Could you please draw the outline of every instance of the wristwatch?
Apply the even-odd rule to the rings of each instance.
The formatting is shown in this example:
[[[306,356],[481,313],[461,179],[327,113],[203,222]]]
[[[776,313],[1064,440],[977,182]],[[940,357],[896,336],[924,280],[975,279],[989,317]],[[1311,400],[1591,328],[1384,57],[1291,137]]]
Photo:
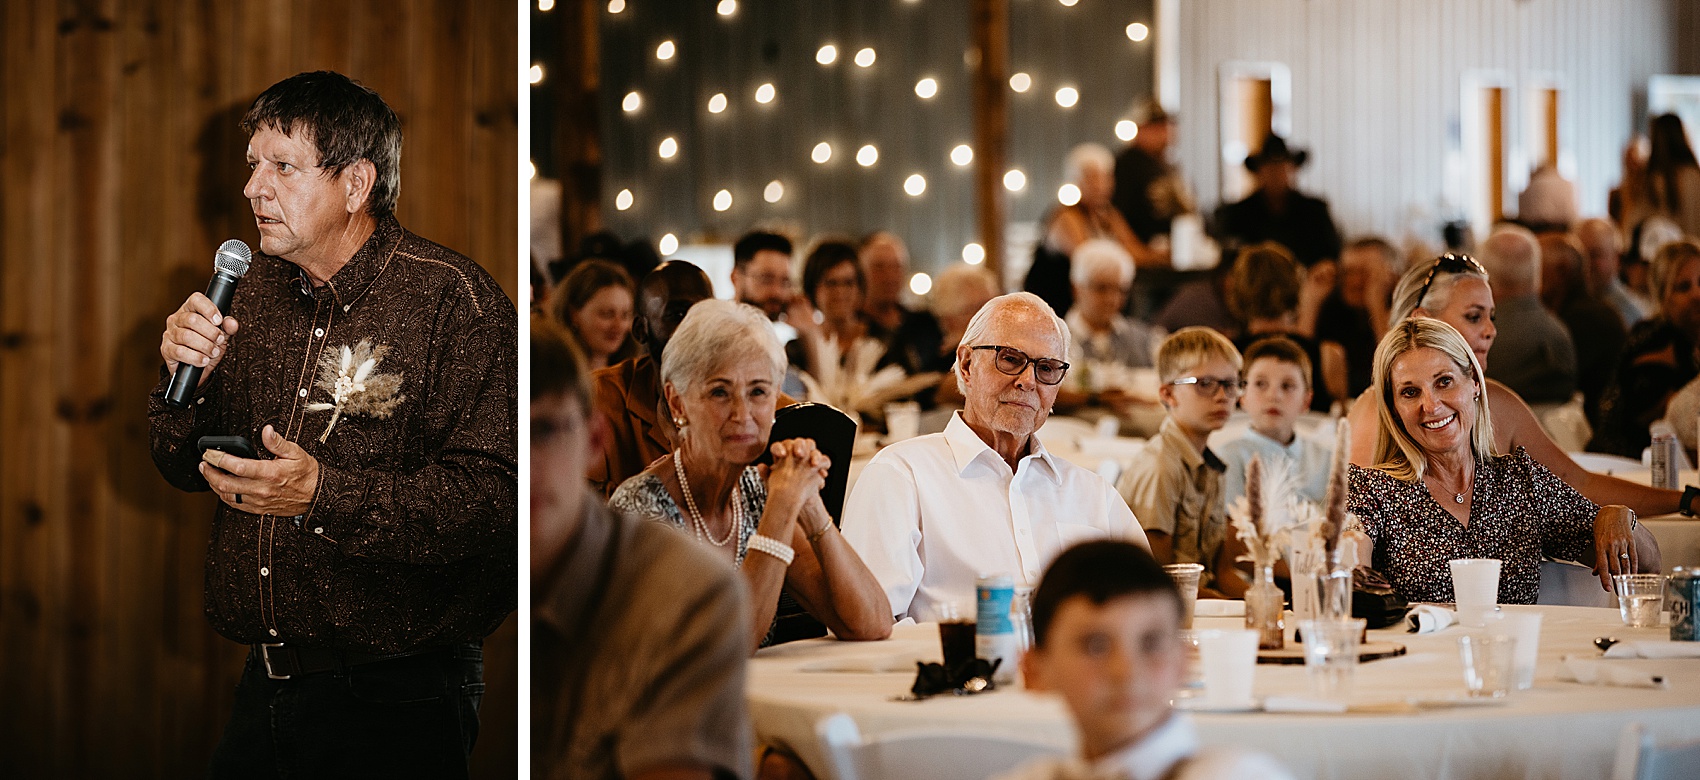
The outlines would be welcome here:
[[[1695,499],[1700,497],[1700,487],[1691,486],[1685,486],[1679,505],[1679,512],[1684,515],[1695,516],[1697,511],[1694,505]]]

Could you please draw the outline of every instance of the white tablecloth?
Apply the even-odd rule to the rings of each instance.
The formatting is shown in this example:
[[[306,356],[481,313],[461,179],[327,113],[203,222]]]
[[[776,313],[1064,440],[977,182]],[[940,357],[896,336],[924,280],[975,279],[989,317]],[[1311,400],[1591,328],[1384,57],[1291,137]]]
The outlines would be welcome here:
[[[1641,721],[1661,743],[1700,739],[1700,660],[1611,661],[1667,676],[1669,690],[1596,687],[1558,681],[1555,677],[1562,654],[1598,655],[1590,643],[1595,636],[1612,635],[1626,640],[1667,638],[1669,629],[1625,629],[1615,610],[1574,607],[1507,607],[1511,610],[1538,610],[1545,615],[1535,688],[1491,704],[1427,710],[1407,715],[1196,714],[1205,742],[1242,745],[1274,754],[1301,778],[1534,778],[1590,780],[1607,777],[1621,726]],[[913,660],[939,660],[935,626],[899,626],[889,642],[863,643],[811,640],[763,650],[751,661],[748,690],[752,716],[761,741],[790,745],[811,767],[823,765],[812,731],[817,720],[839,711],[851,714],[865,737],[916,729],[953,729],[1039,741],[1072,750],[1075,734],[1059,699],[1014,688],[971,697],[941,697],[921,702],[893,702],[892,697],[906,692],[914,677]],[[1368,700],[1464,696],[1455,628],[1422,637],[1393,631],[1371,632],[1371,641],[1397,641],[1409,647],[1408,655],[1363,664],[1358,671],[1357,698]],[[1309,687],[1302,666],[1260,666],[1257,671],[1257,695],[1305,695]],[[884,673],[809,671],[810,667],[860,664],[906,670]],[[1201,628],[1216,621],[1200,618]]]

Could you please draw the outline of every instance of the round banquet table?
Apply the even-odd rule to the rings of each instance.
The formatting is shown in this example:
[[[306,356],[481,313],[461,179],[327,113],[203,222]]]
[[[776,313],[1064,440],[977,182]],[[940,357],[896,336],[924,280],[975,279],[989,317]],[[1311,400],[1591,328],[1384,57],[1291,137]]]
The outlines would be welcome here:
[[[1614,608],[1507,606],[1508,611],[1532,610],[1543,614],[1540,652],[1534,687],[1499,700],[1473,702],[1465,697],[1456,639],[1462,628],[1417,636],[1393,629],[1369,632],[1370,641],[1405,644],[1407,655],[1362,663],[1351,702],[1371,706],[1416,700],[1423,706],[1394,714],[1353,711],[1341,714],[1247,713],[1193,715],[1206,744],[1235,744],[1276,755],[1298,778],[1401,778],[1597,780],[1609,776],[1620,730],[1628,722],[1642,722],[1660,744],[1700,740],[1700,659],[1608,661],[1666,676],[1668,690],[1591,686],[1555,679],[1562,655],[1598,656],[1591,639],[1607,634],[1625,640],[1668,639],[1668,628],[1626,629]],[[1075,732],[1059,699],[1011,686],[976,696],[942,696],[919,702],[892,701],[914,681],[916,660],[939,661],[936,625],[902,624],[885,642],[853,643],[821,638],[763,649],[750,661],[747,692],[758,739],[788,746],[819,774],[825,763],[813,729],[819,720],[840,711],[850,714],[866,739],[902,731],[963,731],[1073,748]],[[1308,696],[1308,683],[1303,666],[1259,665],[1254,688],[1257,696]],[[1197,628],[1238,627],[1239,618],[1198,618]]]

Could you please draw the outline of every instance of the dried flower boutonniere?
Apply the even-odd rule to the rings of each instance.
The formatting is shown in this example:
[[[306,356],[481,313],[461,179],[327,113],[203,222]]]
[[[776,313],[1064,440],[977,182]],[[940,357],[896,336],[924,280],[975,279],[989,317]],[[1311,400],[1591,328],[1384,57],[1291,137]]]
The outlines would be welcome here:
[[[338,351],[324,351],[319,362],[320,371],[317,387],[332,395],[332,403],[314,403],[307,406],[308,411],[333,410],[329,424],[318,439],[324,443],[343,414],[364,414],[377,419],[386,419],[405,398],[400,392],[402,374],[382,374],[374,372],[388,350],[387,346],[373,346],[370,339],[362,339],[352,349],[345,345]]]

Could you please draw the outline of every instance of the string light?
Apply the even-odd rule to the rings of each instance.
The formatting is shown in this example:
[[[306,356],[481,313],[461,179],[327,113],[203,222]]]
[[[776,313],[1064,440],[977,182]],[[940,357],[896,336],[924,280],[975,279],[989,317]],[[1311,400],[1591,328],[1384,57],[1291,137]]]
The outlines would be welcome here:
[[[1132,141],[1137,137],[1138,131],[1138,127],[1136,123],[1130,120],[1123,119],[1117,122],[1115,126],[1115,134],[1117,138],[1125,142]]]
[[[732,194],[727,189],[722,189],[717,192],[713,198],[712,205],[715,211],[720,212],[726,212],[731,206],[733,201]]]
[[[671,159],[676,155],[678,147],[677,141],[674,137],[670,136],[663,139],[659,145],[658,150],[659,156],[663,159]]]
[[[917,197],[923,194],[926,189],[926,180],[921,174],[918,173],[908,176],[903,185],[905,193],[913,197]]]
[[[918,96],[923,99],[929,99],[935,96],[938,90],[938,83],[934,78],[929,77],[919,80],[915,87],[915,91]]]
[[[758,87],[755,93],[755,100],[761,104],[766,104],[770,103],[775,99],[776,91],[772,83],[764,83]]]
[[[736,13],[738,3],[734,0],[720,0],[717,6],[717,13],[721,16],[728,17]]]
[[[856,159],[859,165],[863,167],[870,167],[877,163],[879,154],[877,148],[871,144],[862,146],[858,151]]]
[[[544,79],[544,72],[541,64],[535,64],[530,67],[528,76],[530,84],[535,85],[539,84]]]
[[[985,250],[983,246],[976,242],[970,242],[964,246],[961,256],[964,262],[970,265],[978,265],[984,262],[985,258]]]
[[[621,13],[625,10],[626,6],[625,0],[608,0],[607,9],[610,14],[617,14]]]
[[[1081,193],[1079,189],[1075,184],[1069,183],[1061,186],[1058,191],[1058,201],[1065,206],[1074,206],[1080,201]]]
[[[1011,169],[1004,174],[1003,182],[1007,191],[1014,192],[1018,192],[1024,189],[1026,185],[1026,178],[1024,173],[1018,169]]]
[[[1077,4],[1078,0],[1059,0],[1060,4],[1066,7],[1072,7]]]
[[[763,197],[766,202],[771,204],[779,202],[782,198],[784,194],[784,187],[778,179],[768,182],[763,192]]]
[[[824,141],[817,144],[813,149],[811,155],[811,159],[818,164],[823,164],[829,161],[832,155],[832,148],[829,143]]]
[[[1135,22],[1127,26],[1126,33],[1130,40],[1136,42],[1142,42],[1147,39],[1149,32],[1149,28],[1144,24]]]
[[[1012,90],[1018,93],[1026,93],[1032,85],[1032,80],[1029,74],[1022,72],[1018,72],[1012,75],[1009,82]]]
[[[1078,102],[1079,94],[1075,88],[1071,87],[1064,87],[1057,90],[1055,94],[1055,99],[1058,105],[1064,108],[1071,108]]]
[[[960,167],[965,167],[971,163],[973,159],[973,151],[971,147],[965,144],[959,144],[950,151],[950,158],[953,163]]]
[[[538,174],[538,170],[534,161],[528,161],[529,175],[527,180],[534,180]]]
[[[556,4],[554,0],[538,0],[538,10],[541,12],[547,12],[553,10]]]
[[[831,44],[825,44],[817,51],[816,58],[816,62],[824,66],[833,64],[836,61],[838,54],[836,47]]]
[[[717,93],[709,99],[707,107],[709,112],[714,114],[718,114],[724,111],[727,106],[727,99],[724,93]]]
[[[666,61],[672,59],[676,51],[676,46],[672,40],[667,40],[659,44],[656,51],[656,56],[658,60]]]
[[[617,211],[626,211],[633,205],[634,197],[630,189],[622,189],[617,195],[615,199],[615,206]]]
[[[622,102],[622,108],[625,112],[630,113],[636,112],[641,108],[642,102],[641,96],[637,91],[627,92]]]
[[[868,47],[858,51],[855,56],[854,61],[857,66],[864,68],[870,67],[876,61],[876,54],[874,48]]]
[[[678,238],[672,233],[667,233],[661,237],[658,243],[658,249],[663,256],[670,255],[677,251],[679,244]]]
[[[910,283],[910,289],[916,295],[925,295],[931,290],[933,282],[931,278],[927,273],[919,272],[912,276]]]

